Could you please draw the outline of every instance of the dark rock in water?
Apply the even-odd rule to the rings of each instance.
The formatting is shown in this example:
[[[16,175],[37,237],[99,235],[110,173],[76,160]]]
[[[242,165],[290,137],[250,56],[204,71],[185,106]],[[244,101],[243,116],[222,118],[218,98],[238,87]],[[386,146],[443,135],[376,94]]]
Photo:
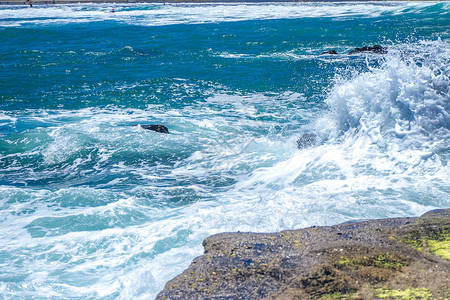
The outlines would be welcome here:
[[[204,255],[196,258],[187,270],[166,284],[165,289],[158,294],[157,299],[335,299],[450,299],[450,257],[449,253],[450,233],[449,209],[436,211],[426,217],[373,220],[363,222],[325,227],[314,227],[297,230],[289,230],[276,233],[226,233],[214,235],[204,240],[203,244],[205,251]]]
[[[375,45],[371,47],[368,47],[356,48],[348,53],[349,54],[355,54],[359,53],[368,52],[379,54],[386,54],[387,52],[386,48],[379,45]]]
[[[154,131],[156,132],[169,134],[169,130],[168,129],[165,125],[157,124],[153,124],[151,125],[140,125],[141,127],[145,129]],[[134,125],[132,126],[138,126],[136,125],[138,124]]]
[[[300,149],[302,149],[310,147],[316,144],[317,137],[315,134],[311,133],[304,133],[297,141],[297,147]]]
[[[323,52],[319,55],[331,54],[334,55],[338,54],[336,50],[330,50],[328,51]]]
[[[142,128],[149,130],[156,131],[156,132],[169,134],[169,132],[168,128],[164,125],[159,124],[155,124],[153,125],[141,125]]]

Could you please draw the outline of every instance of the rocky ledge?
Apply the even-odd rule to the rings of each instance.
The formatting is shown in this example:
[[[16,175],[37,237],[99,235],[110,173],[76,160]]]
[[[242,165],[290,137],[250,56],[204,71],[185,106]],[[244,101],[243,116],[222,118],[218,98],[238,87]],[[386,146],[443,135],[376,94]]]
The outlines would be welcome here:
[[[450,209],[432,211],[418,218],[402,218],[375,220],[325,227],[313,227],[304,229],[283,231],[278,233],[226,233],[214,235],[204,240],[205,254],[193,260],[190,267],[181,274],[167,283],[163,291],[158,294],[157,299],[373,299],[381,298],[390,299],[450,299]]]

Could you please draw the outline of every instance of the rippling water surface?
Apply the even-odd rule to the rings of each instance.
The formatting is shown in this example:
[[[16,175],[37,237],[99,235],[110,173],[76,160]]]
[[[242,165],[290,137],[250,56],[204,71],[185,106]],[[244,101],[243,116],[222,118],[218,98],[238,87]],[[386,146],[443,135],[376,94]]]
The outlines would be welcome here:
[[[330,225],[353,219],[416,216],[431,209],[450,207],[450,3],[382,3],[344,3],[184,4],[105,4],[13,6],[0,6],[0,295],[14,299],[32,298],[153,299],[166,282],[187,267],[195,256],[202,254],[201,240],[212,234],[227,231],[265,232],[316,225]],[[346,55],[353,48],[380,43],[389,50],[387,55],[366,54]],[[296,142],[301,135],[312,132],[317,136],[315,146],[298,150]],[[133,124],[165,124],[172,134],[166,135],[131,126]],[[318,55],[335,48],[339,55]]]

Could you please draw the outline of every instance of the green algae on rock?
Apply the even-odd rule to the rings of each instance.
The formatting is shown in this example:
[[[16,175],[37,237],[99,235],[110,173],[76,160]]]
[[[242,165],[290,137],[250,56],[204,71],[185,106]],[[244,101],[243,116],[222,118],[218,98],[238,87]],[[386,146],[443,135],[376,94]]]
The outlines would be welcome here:
[[[430,291],[428,289],[424,288],[408,288],[404,290],[399,290],[377,289],[376,292],[376,298],[401,299],[407,300],[412,299],[432,299],[432,295]]]
[[[450,228],[446,225],[448,220],[448,214],[445,218],[439,217],[432,219],[426,219],[418,222],[413,226],[409,227],[407,231],[399,233],[399,235],[395,238],[391,237],[392,239],[396,239],[411,246],[419,251],[426,251],[442,257],[450,261]]]
[[[448,251],[450,223],[449,213],[450,209],[427,213],[419,218],[404,218],[375,220],[325,227],[316,227],[265,234],[249,233],[225,233],[212,236],[204,240],[205,254],[195,259],[187,270],[166,284],[164,290],[159,293],[157,299],[375,299],[450,299],[450,263],[448,259]]]
[[[337,262],[342,266],[372,266],[387,269],[398,269],[406,265],[408,263],[403,259],[393,254],[387,253],[381,253],[381,254],[370,257],[365,256],[357,259],[353,258],[351,259],[347,258],[343,258]]]
[[[428,240],[427,243],[429,249],[434,253],[448,260],[450,260],[450,239],[448,236],[444,241],[432,240]]]

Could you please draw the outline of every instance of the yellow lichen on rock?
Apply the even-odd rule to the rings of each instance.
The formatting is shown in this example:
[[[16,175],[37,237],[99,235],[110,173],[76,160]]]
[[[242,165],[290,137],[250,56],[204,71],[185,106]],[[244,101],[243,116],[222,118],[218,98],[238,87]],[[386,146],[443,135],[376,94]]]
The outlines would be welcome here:
[[[408,288],[404,290],[396,289],[392,290],[386,289],[377,289],[376,292],[376,297],[380,298],[395,299],[403,299],[407,300],[412,299],[432,299],[432,295],[430,291],[428,289],[424,288]]]
[[[340,258],[342,259],[338,260],[338,264],[343,265],[347,265],[351,263],[350,259],[346,257],[342,257]]]
[[[371,266],[379,268],[388,269],[399,270],[408,263],[402,258],[388,253],[382,253],[380,254],[367,257],[365,256],[361,258],[361,257],[349,259],[350,258],[341,256],[337,263],[338,265],[343,266]]]
[[[442,241],[436,240],[428,240],[427,243],[429,249],[435,254],[444,258],[448,260],[450,260],[450,237]]]

